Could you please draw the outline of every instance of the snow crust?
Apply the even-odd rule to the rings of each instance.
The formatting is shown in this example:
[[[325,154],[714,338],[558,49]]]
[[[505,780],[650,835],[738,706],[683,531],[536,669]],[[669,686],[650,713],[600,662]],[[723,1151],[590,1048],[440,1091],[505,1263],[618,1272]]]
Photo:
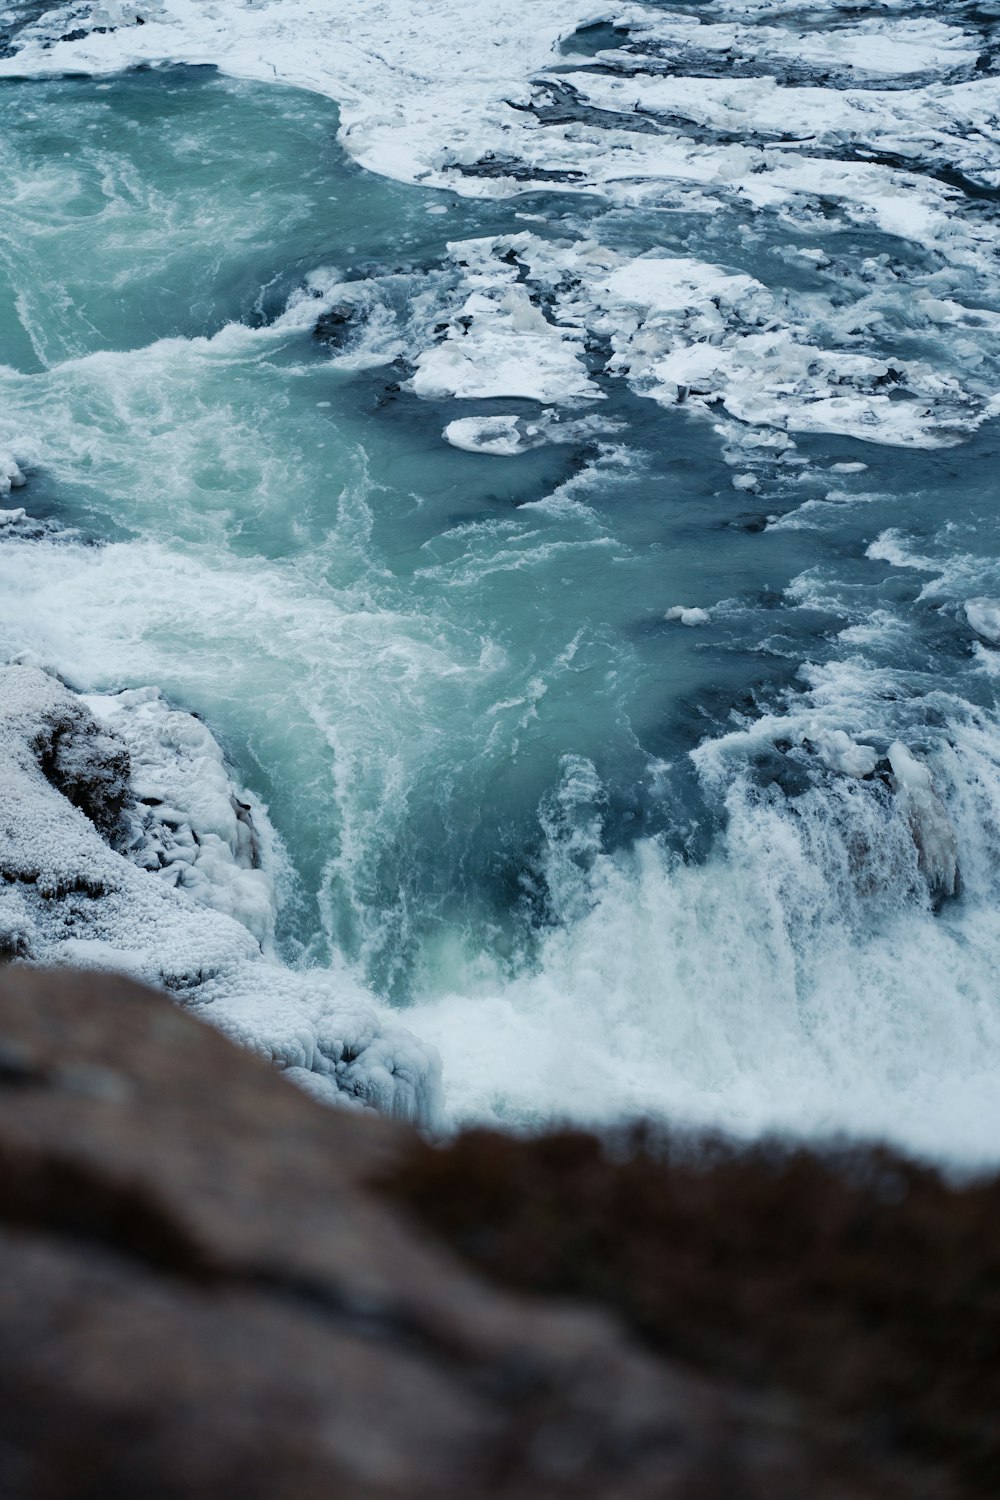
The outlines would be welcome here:
[[[202,725],[170,711],[156,692],[130,692],[119,699],[83,699],[34,666],[0,668],[0,740],[5,768],[0,807],[0,949],[22,961],[121,970],[161,987],[239,1042],[300,1077],[306,1071],[312,1091],[334,1103],[345,1097],[432,1126],[440,1112],[440,1063],[434,1050],[380,1016],[372,1000],[348,975],[328,971],[296,972],[266,958],[246,922],[261,925],[267,878],[253,868],[247,823],[238,816],[224,779],[221,753]],[[115,849],[90,816],[124,799]],[[166,857],[158,875],[143,866],[159,851]],[[149,801],[163,792],[180,806],[172,808]],[[127,804],[130,789],[148,800],[132,810]],[[74,805],[56,782],[76,792],[85,806]],[[130,787],[128,765],[134,752],[137,781]],[[136,818],[143,838],[134,844]],[[182,882],[178,865],[193,875]]]
[[[883,17],[860,20],[832,29],[817,30],[798,24],[787,28],[763,23],[748,25],[738,20],[718,21],[654,11],[636,5],[619,9],[615,24],[628,27],[633,49],[624,61],[614,53],[598,53],[599,57],[622,61],[639,72],[654,62],[683,69],[716,61],[728,68],[751,65],[779,69],[782,65],[821,70],[827,77],[833,72],[855,80],[897,78],[939,74],[943,68],[974,67],[981,49],[976,34],[933,17],[912,16],[894,20],[890,25]],[[789,7],[774,5],[755,9],[772,11],[778,19]],[[735,5],[732,9],[744,13],[756,7]]]
[[[101,726],[127,749],[131,766],[130,783],[136,806],[129,809],[129,858],[193,900],[242,922],[267,952],[273,952],[276,894],[271,871],[278,860],[275,837],[262,804],[249,793],[232,785],[221,748],[205,724],[194,716],[171,707],[156,688],[143,688],[112,695],[83,695],[81,699]]]

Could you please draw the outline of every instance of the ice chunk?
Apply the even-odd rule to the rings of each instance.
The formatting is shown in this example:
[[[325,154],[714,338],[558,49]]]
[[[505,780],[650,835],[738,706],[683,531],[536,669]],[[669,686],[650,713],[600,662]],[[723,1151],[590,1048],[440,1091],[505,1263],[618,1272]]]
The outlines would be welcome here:
[[[600,395],[589,379],[583,360],[584,345],[581,330],[552,324],[533,302],[526,286],[510,282],[508,268],[497,268],[495,276],[477,278],[478,284],[452,319],[443,341],[419,354],[410,386],[419,397],[455,396],[464,398],[521,397],[547,403]]]
[[[489,417],[471,417],[452,421],[444,430],[443,436],[449,444],[461,450],[496,456],[514,456],[546,443],[546,436],[537,423],[528,422],[516,415],[500,415]]]
[[[693,627],[710,623],[711,615],[701,607],[691,607],[676,605],[666,611],[664,618],[669,621],[678,621],[684,625]]]
[[[19,487],[25,483],[24,476],[18,464],[11,453],[0,447],[0,498],[9,494],[11,489]],[[10,512],[0,512],[0,516],[9,516],[17,514]]]
[[[992,644],[1000,645],[1000,601],[987,598],[969,599],[965,605],[965,613],[969,624],[976,633]]]

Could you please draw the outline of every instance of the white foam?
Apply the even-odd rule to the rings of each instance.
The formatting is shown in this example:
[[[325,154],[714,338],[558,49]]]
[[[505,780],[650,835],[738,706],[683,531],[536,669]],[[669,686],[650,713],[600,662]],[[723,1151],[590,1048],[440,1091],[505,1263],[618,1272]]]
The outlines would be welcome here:
[[[703,785],[725,803],[726,827],[707,861],[688,863],[651,838],[611,856],[603,848],[600,779],[567,764],[559,818],[542,813],[548,839],[547,876],[556,914],[573,916],[545,932],[536,961],[518,977],[480,974],[414,1009],[409,1019],[443,1051],[449,1107],[457,1117],[539,1122],[544,1115],[603,1120],[646,1111],[751,1133],[775,1127],[822,1135],[841,1131],[890,1139],[922,1152],[976,1163],[995,1160],[1000,1108],[993,1081],[1000,1052],[1000,1017],[994,997],[1000,926],[995,894],[1000,822],[1000,757],[993,720],[943,692],[926,701],[890,693],[894,678],[852,660],[813,670],[810,691],[790,697],[787,712],[764,715],[699,747],[694,758]],[[764,756],[787,762],[790,790],[758,778],[752,767]],[[960,870],[963,900],[933,910],[954,886]],[[946,721],[928,736],[930,707]]]

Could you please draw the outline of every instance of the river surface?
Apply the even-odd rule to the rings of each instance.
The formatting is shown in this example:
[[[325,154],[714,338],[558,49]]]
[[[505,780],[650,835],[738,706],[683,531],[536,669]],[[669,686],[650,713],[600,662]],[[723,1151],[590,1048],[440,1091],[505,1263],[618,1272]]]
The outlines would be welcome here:
[[[888,1134],[923,1151],[994,1154],[1000,1117],[1000,750],[996,706],[1000,528],[997,507],[1000,294],[978,263],[832,212],[795,217],[736,201],[620,201],[557,180],[494,199],[393,181],[354,164],[339,142],[337,105],[313,93],[176,66],[112,76],[0,82],[0,438],[28,479],[12,499],[37,524],[0,527],[0,656],[43,663],[88,693],[152,684],[211,725],[240,781],[264,802],[282,846],[276,951],[293,969],[341,965],[442,1054],[450,1118],[526,1123],[566,1116],[601,1121],[644,1111],[731,1128]],[[693,333],[658,295],[672,347],[782,329],[837,354],[758,376],[769,355],[739,346],[721,401],[685,370],[669,403],[621,313],[621,270],[670,262],[704,326]],[[535,396],[498,375],[513,336],[546,338]],[[497,339],[470,370],[438,359],[482,328]],[[996,207],[987,192],[954,209],[989,227]],[[608,27],[578,43],[578,62],[615,39]],[[699,289],[679,262],[712,270]],[[555,340],[531,318],[577,330]]]

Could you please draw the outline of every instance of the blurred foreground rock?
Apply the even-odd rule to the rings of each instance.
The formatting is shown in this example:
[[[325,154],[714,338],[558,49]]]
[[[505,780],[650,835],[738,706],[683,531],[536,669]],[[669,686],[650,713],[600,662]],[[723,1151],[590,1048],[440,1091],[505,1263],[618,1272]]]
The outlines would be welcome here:
[[[927,1457],[896,1440],[889,1403],[874,1424],[823,1398],[823,1380],[790,1382],[782,1341],[753,1320],[782,1324],[781,1298],[760,1299],[762,1233],[745,1228],[762,1200],[730,1164],[721,1196],[711,1166],[675,1216],[679,1250],[672,1266],[652,1209],[626,1197],[653,1184],[646,1168],[634,1180],[594,1142],[559,1146],[474,1135],[435,1152],[408,1128],[367,1113],[327,1110],[160,995],[119,977],[49,973],[17,965],[0,969],[0,1493],[5,1499],[280,1500],[515,1497],[619,1500],[942,1496],[973,1492],[946,1450]],[[830,1314],[809,1324],[803,1364],[837,1367],[843,1325],[882,1317],[878,1285],[865,1282],[848,1310],[832,1272]],[[989,1364],[1000,1288],[995,1266],[979,1266],[985,1344],[964,1357]],[[713,1241],[732,1250],[705,1263],[693,1297],[691,1216],[714,1215]],[[824,1200],[803,1182],[804,1224],[824,1225]],[[678,1290],[690,1301],[671,1341],[669,1307]],[[813,1262],[806,1242],[781,1249],[787,1263]],[[627,1255],[602,1244],[609,1213]],[[490,1281],[455,1257],[447,1239],[480,1264]],[[575,1301],[527,1295],[534,1289],[574,1292]],[[968,1275],[971,1267],[940,1263],[940,1278]],[[898,1268],[884,1265],[883,1292]]]

